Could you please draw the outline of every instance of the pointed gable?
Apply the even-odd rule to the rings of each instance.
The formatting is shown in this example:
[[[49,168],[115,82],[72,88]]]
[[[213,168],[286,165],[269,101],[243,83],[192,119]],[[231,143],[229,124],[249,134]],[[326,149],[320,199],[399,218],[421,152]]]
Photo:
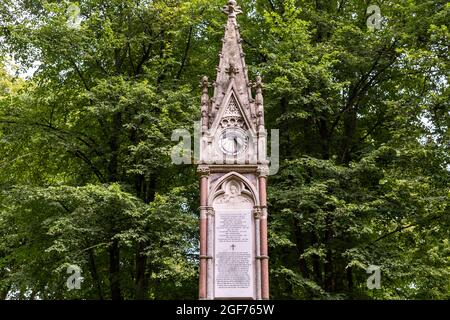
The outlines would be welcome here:
[[[235,92],[234,88],[230,88],[227,95],[226,94],[222,102],[222,106],[219,111],[213,124],[211,127],[211,131],[214,132],[221,128],[227,128],[236,127],[244,129],[252,129],[253,127],[249,120],[243,107],[242,108],[242,103],[239,99],[239,95]]]

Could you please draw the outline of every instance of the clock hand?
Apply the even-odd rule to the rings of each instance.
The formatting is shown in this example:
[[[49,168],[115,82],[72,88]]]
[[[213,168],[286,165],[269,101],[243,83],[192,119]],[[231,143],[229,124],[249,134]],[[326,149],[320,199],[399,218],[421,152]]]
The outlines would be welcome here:
[[[234,139],[236,150],[236,151],[240,151],[238,150],[240,149],[242,144],[239,138],[240,137],[235,137]]]

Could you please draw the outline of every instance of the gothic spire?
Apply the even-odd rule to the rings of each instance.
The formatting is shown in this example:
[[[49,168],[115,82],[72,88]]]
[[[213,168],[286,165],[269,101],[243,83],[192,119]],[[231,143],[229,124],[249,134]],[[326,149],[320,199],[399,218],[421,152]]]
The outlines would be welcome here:
[[[242,39],[240,35],[239,28],[236,17],[243,12],[234,0],[230,0],[222,10],[228,17],[223,40],[222,50],[219,55],[220,59],[217,69],[217,77],[214,86],[214,95],[212,99],[212,107],[209,121],[213,121],[217,114],[218,110],[222,108],[223,101],[229,90],[233,87],[235,95],[245,111],[247,118],[256,123],[256,112],[251,93],[251,85],[248,78],[248,71],[245,62],[245,55],[242,48]]]

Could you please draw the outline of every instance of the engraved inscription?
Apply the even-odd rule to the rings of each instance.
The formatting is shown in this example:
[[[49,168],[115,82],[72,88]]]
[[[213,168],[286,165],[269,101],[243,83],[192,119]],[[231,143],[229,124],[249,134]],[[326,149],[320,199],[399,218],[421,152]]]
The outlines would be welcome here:
[[[228,213],[226,214],[220,215],[218,230],[218,241],[221,243],[228,243],[226,242],[234,243],[247,242],[250,240],[248,237],[250,226],[247,220],[242,214],[238,213]]]
[[[220,252],[217,256],[218,269],[217,280],[217,287],[222,289],[231,288],[229,289],[238,288],[246,288],[250,287],[250,279],[251,255],[247,252],[236,252]]]
[[[219,298],[235,297],[250,298],[254,298],[254,262],[253,231],[252,224],[253,218],[251,209],[244,209],[228,210],[224,209],[216,211],[215,248],[215,296]]]

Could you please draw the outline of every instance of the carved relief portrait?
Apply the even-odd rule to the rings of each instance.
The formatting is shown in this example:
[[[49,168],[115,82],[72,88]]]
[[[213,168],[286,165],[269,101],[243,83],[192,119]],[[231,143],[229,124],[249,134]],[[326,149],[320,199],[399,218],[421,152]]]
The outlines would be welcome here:
[[[241,181],[235,180],[230,180],[224,182],[220,191],[214,202],[216,204],[220,204],[229,206],[233,207],[236,205],[243,206],[249,206],[253,205],[253,201],[251,197],[250,192],[246,190],[245,186]]]

